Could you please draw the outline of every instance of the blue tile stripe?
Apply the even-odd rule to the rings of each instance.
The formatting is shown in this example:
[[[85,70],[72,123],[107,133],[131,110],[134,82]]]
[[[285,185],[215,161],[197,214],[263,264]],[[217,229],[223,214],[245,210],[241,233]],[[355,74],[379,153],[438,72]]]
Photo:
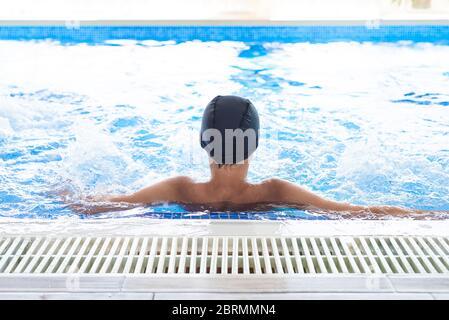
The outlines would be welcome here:
[[[267,220],[328,220],[332,217],[321,214],[313,214],[297,209],[286,209],[278,211],[244,212],[190,212],[186,211],[182,212],[160,211],[150,211],[133,215],[124,215],[116,214],[112,215],[108,213],[102,214],[85,214],[77,215],[82,219],[93,220],[102,219],[108,219],[112,218],[117,219],[126,219],[130,217],[135,217],[153,219],[178,220],[180,219],[187,220]],[[49,216],[50,219],[55,218]]]
[[[209,213],[199,212],[149,212],[137,215],[137,217],[155,219],[165,219],[172,220],[176,219],[193,220],[272,220],[326,220],[330,218],[323,215],[316,215],[306,214],[302,211],[298,210],[292,210],[290,211],[268,212],[213,212]],[[101,215],[82,215],[82,219],[107,219],[111,216],[106,216],[99,214]],[[129,218],[129,216],[114,216],[114,218]]]
[[[324,26],[320,25],[308,26],[82,26],[78,29],[61,26],[0,26],[0,40],[40,40],[49,39],[59,41],[66,44],[75,43],[102,44],[105,40],[114,39],[155,40],[160,41],[173,40],[180,42],[195,40],[208,41],[278,42],[301,42],[322,43],[336,41],[350,41],[393,42],[405,40],[416,42],[428,42],[449,45],[449,25],[398,25],[388,26],[382,25],[377,28],[370,28],[363,26]]]

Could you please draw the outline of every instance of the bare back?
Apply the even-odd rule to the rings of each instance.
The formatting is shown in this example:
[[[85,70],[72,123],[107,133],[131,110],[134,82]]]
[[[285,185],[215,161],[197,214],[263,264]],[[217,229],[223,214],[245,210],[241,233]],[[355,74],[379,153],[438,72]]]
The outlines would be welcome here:
[[[241,210],[252,208],[258,204],[282,204],[290,207],[313,208],[322,210],[337,211],[358,212],[367,210],[373,213],[384,214],[398,214],[411,213],[412,210],[389,206],[376,206],[366,207],[328,200],[302,187],[284,180],[274,178],[255,184],[244,181],[234,184],[215,184],[211,182],[195,182],[191,178],[181,176],[162,181],[130,195],[111,197],[107,201],[147,204],[151,204],[164,202],[179,203],[196,210],[195,208],[225,211],[230,210]],[[413,209],[414,214],[420,212]]]
[[[209,182],[199,183],[192,181],[185,181],[180,191],[180,202],[191,209],[199,208],[203,209],[220,210],[231,210],[240,211],[252,209],[256,206],[263,204],[276,204],[280,201],[275,188],[275,184],[271,179],[257,184],[247,183],[226,188],[215,186]]]

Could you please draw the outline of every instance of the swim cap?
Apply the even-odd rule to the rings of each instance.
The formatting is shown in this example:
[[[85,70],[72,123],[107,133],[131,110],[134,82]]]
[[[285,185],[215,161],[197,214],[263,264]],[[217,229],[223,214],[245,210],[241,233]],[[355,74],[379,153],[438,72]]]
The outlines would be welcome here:
[[[201,147],[206,150],[211,158],[218,164],[236,164],[246,159],[257,149],[259,132],[259,119],[257,111],[252,103],[247,99],[236,96],[216,96],[207,106],[203,115],[200,136]]]

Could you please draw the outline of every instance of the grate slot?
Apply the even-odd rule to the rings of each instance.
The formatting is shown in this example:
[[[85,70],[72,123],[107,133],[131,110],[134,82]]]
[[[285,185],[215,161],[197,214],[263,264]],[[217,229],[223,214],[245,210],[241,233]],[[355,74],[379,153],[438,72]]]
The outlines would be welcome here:
[[[56,249],[54,253],[50,258],[50,263],[47,268],[46,267],[45,273],[56,273],[57,270],[61,262],[64,258],[64,253],[65,255],[66,250],[72,242],[74,238],[69,238],[64,240],[63,240],[61,244]]]
[[[284,272],[282,262],[279,253],[277,244],[275,238],[270,238],[271,252],[272,257],[274,257],[274,260],[276,268],[276,273],[281,274],[285,273]]]
[[[192,240],[190,254],[191,252],[190,258],[190,262],[189,273],[194,274],[192,273],[196,273],[196,268],[197,242],[197,238],[193,238]]]
[[[147,264],[145,271],[145,273],[154,273],[153,270],[154,264],[156,259],[156,255],[158,243],[159,241],[158,237],[154,237],[151,244],[151,247],[148,259]]]
[[[443,265],[443,269],[445,272],[449,272],[449,259],[448,257],[434,239],[430,238],[426,240],[428,242],[430,247],[434,249],[435,251],[439,256],[438,261]]]
[[[366,262],[365,257],[360,250],[359,246],[356,242],[354,238],[350,238],[349,241],[350,245],[354,252],[354,257],[361,267],[362,273],[368,273],[368,274],[372,273],[372,269],[370,267]]]
[[[65,270],[71,259],[73,259],[74,254],[81,242],[81,238],[79,237],[74,240],[74,241],[70,246],[68,251],[65,255],[65,251],[61,257],[61,259],[62,259],[60,264],[56,271],[56,273],[63,273]]]
[[[411,249],[408,245],[403,238],[398,238],[397,243],[398,241],[401,247],[402,247],[402,251],[403,253],[406,257],[414,271],[418,270],[419,273],[426,273],[426,271],[417,258]]]
[[[312,248],[314,256],[315,256],[318,263],[319,269],[319,273],[328,273],[328,271],[325,265],[324,261],[322,257],[322,253],[320,251],[314,238],[312,238],[308,241],[310,241]]]
[[[15,273],[19,273],[23,272],[23,269],[28,266],[28,261],[29,263],[31,258],[32,260],[32,256],[36,249],[39,248],[44,241],[44,239],[38,239],[40,240],[32,241],[31,244],[27,250],[23,252],[23,257],[19,258],[20,263],[14,268],[13,272]]]
[[[444,273],[448,271],[445,265],[444,265],[442,257],[438,256],[440,255],[438,251],[429,242],[424,239],[420,238],[417,239],[417,240],[423,249],[423,250],[430,258],[431,262],[435,269],[437,269],[439,273]]]
[[[407,270],[403,268],[403,267],[399,262],[400,258],[397,258],[397,257],[392,251],[387,243],[384,238],[380,238],[379,241],[381,245],[381,248],[386,252],[393,267],[396,269],[397,273],[405,273],[408,271]]]
[[[363,237],[359,239],[361,245],[364,250],[364,251],[368,257],[368,259],[370,263],[369,267],[372,272],[377,273],[382,273],[382,272],[376,260],[373,255],[372,250],[371,252],[372,247],[367,244],[365,237],[364,239]]]
[[[168,238],[163,236],[159,254],[157,266],[156,273],[165,273],[165,265],[168,245]]]
[[[261,240],[262,248],[262,252],[264,264],[263,273],[267,274],[271,274],[273,272],[270,259],[270,254],[268,249],[267,240],[266,238],[262,238]]]
[[[97,238],[92,246],[89,250],[87,255],[84,261],[79,269],[79,273],[85,273],[92,264],[94,259],[94,255],[97,251],[98,248],[103,240],[102,238]]]
[[[141,245],[138,249],[138,256],[134,271],[136,274],[144,273],[145,271],[143,267],[144,263],[148,250],[148,245],[149,239],[148,237],[144,237],[142,240]]]
[[[171,274],[176,272],[175,271],[175,270],[177,258],[177,239],[176,237],[172,239],[172,241],[170,251],[169,263],[168,268],[168,272],[166,272]]]
[[[289,245],[288,247],[287,242],[285,238],[282,238],[280,239],[282,248],[283,255],[285,259],[286,271],[290,274],[295,273],[295,271],[294,271],[291,259]]]
[[[40,246],[38,250],[34,256],[28,264],[23,272],[24,273],[31,273],[34,269],[38,267],[38,261],[43,259],[46,250],[50,247],[51,241],[50,239],[46,238],[45,238],[42,245]]]
[[[138,244],[140,243],[140,239],[138,238],[133,238],[131,244],[131,248],[129,252],[128,257],[126,260],[126,264],[124,266],[123,273],[127,274],[132,273],[132,267],[136,257],[137,253]]]
[[[449,253],[449,247],[446,242],[444,238],[439,237],[436,239],[438,243],[444,251],[447,256]]]
[[[331,252],[331,248],[324,238],[319,238],[319,241],[324,251],[325,256],[329,266],[330,266],[331,273],[335,274],[338,273],[339,273],[339,271],[334,261],[334,257]]]
[[[17,253],[20,249],[21,248],[21,244],[25,243],[26,245],[26,239],[20,238],[15,238],[12,242],[10,246],[8,248],[5,254],[3,254],[1,259],[0,260],[0,272],[7,273],[10,271],[7,271],[13,267],[9,268],[9,261],[14,258],[15,254],[17,256],[17,260],[20,256],[20,252],[18,256]]]
[[[9,245],[13,240],[10,238],[6,238],[8,239],[3,239],[1,240],[0,251],[0,255],[3,255],[6,251]]]
[[[51,246],[47,251],[43,253],[43,256],[39,263],[36,267],[33,273],[44,273],[52,262],[53,257],[60,246],[62,242],[62,239],[58,239],[50,241],[51,245]]]
[[[232,264],[231,262],[232,269],[231,273],[234,274],[238,274],[238,262],[239,244],[239,238],[235,237],[233,237],[232,240]]]
[[[350,266],[349,272],[352,273],[361,273],[360,269],[353,256],[347,243],[348,241],[348,237],[344,237],[337,240],[343,249],[344,254],[349,262]]]
[[[342,255],[342,253],[334,237],[333,237],[329,239],[329,240],[332,246],[333,251],[337,258],[338,263],[340,267],[341,272],[346,274],[350,272],[349,271],[346,265],[345,260]]]
[[[110,245],[110,242],[113,240],[110,238],[106,238],[103,242],[98,253],[96,254],[96,258],[92,260],[93,264],[91,265],[89,269],[89,273],[100,273],[96,271],[100,268],[100,266],[104,261],[104,254],[105,256],[107,250]],[[120,238],[116,238],[115,241],[116,242],[120,241]]]
[[[291,245],[292,245],[294,258],[296,265],[297,271],[302,274],[306,272],[302,263],[301,256],[299,250],[298,244],[296,240],[297,239],[290,239]]]
[[[188,242],[189,242],[188,238],[184,237],[182,241],[181,254],[178,267],[178,273],[185,273],[186,265],[186,259],[188,248]]]
[[[220,238],[213,238],[212,241],[212,253],[210,267],[210,272],[211,274],[215,274],[217,273],[218,255],[218,250]]]
[[[431,262],[428,257],[428,254],[423,252],[423,251],[416,241],[412,238],[407,238],[408,242],[410,245],[418,255],[418,256],[422,257],[422,261],[425,267],[429,273],[438,273],[438,272],[435,268]]]
[[[386,259],[386,252],[378,245],[378,241],[380,241],[376,238],[371,238],[371,237],[366,239],[371,245],[371,247],[373,250],[374,255],[379,258],[380,264],[380,269],[382,273],[395,273],[390,265],[391,264],[387,262],[388,255]]]
[[[391,248],[395,250],[396,254],[399,258],[398,261],[403,268],[405,268],[405,272],[408,273],[415,273],[415,271],[412,267],[410,263],[408,261],[406,257],[403,253],[398,244],[394,238],[389,238],[388,242],[386,244],[386,248],[390,249]]]
[[[13,256],[6,269],[5,268],[5,273],[8,273],[13,272],[16,267],[20,262],[23,259],[22,256],[27,250],[32,242],[32,240],[30,239],[25,239],[21,244],[18,250]]]
[[[305,258],[305,266],[306,264],[305,272],[308,273],[312,273],[312,274],[316,273],[314,264],[309,250],[309,246],[308,246],[305,238],[300,238],[300,242],[301,246],[300,252],[301,252],[304,254]]]
[[[83,259],[84,259],[84,256],[88,254],[88,250],[89,246],[92,242],[92,238],[85,238],[83,242],[81,247],[79,251],[75,256],[75,258],[72,263],[67,272],[70,273],[74,273],[78,272]]]
[[[119,251],[117,256],[114,255],[114,251],[109,255],[113,257],[112,258],[109,264],[104,264],[103,268],[104,272],[101,273],[108,273],[107,271],[107,270],[111,270],[109,273],[115,273],[113,274],[119,273],[121,272],[123,267],[124,267],[124,260],[126,264],[126,257],[128,254],[130,238],[126,236],[126,238],[122,240],[122,244],[119,248],[115,249]],[[132,262],[132,258],[127,259],[131,262]]]
[[[254,269],[256,274],[262,274],[262,270],[260,261],[259,252],[258,240],[256,238],[252,238],[251,241],[252,252]]]

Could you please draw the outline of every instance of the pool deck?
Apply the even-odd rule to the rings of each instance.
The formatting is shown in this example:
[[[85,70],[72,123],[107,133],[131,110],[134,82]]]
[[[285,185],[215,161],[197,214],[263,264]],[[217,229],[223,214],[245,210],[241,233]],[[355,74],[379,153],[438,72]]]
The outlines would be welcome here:
[[[46,274],[0,273],[0,299],[204,299],[215,299],[222,300],[231,299],[246,300],[271,299],[449,299],[449,274],[444,272],[437,274],[331,274],[263,275],[159,274]],[[164,220],[135,218],[103,220],[81,220],[70,218],[62,218],[55,220],[4,219],[0,223],[0,238],[13,237],[45,237],[50,236],[56,238],[79,237],[167,237],[237,237],[292,237],[314,236],[318,237],[393,236],[430,236],[434,238],[449,236],[449,221],[380,220],[376,221],[239,221]]]

